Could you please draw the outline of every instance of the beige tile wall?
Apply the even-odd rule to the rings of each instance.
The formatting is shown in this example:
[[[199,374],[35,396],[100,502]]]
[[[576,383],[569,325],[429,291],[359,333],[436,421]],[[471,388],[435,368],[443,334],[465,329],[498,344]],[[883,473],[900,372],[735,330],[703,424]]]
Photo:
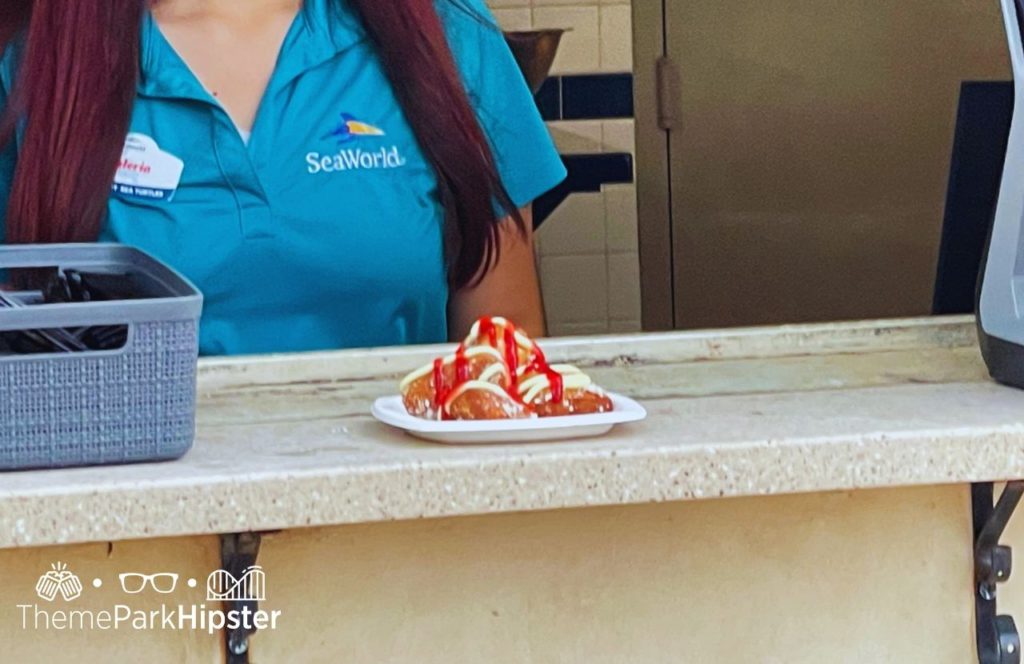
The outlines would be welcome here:
[[[568,28],[561,51],[556,59],[553,71],[557,73],[628,72],[632,69],[631,10],[629,2],[621,0],[488,0],[503,28],[510,30],[523,30],[533,28]]]
[[[594,334],[640,330],[640,288],[637,242],[636,194],[634,185],[609,185],[600,193],[574,194],[550,216],[537,237],[537,252],[549,329],[551,335]],[[535,28],[568,28],[552,73],[565,74],[629,72],[632,68],[631,5],[621,0],[488,0],[503,28],[511,31]],[[634,152],[634,122],[630,119],[609,120],[565,121],[548,123],[556,144],[563,153]]]

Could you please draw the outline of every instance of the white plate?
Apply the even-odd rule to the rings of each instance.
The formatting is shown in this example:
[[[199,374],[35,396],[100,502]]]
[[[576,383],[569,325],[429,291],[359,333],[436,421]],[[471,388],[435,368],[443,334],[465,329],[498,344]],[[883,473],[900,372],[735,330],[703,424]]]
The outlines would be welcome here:
[[[614,406],[613,411],[605,413],[510,420],[440,421],[423,419],[408,414],[400,396],[382,397],[375,402],[372,409],[373,416],[380,421],[417,437],[436,442],[452,444],[489,444],[561,440],[597,436],[608,432],[614,425],[643,420],[647,414],[645,409],[635,401],[621,395],[609,394]]]

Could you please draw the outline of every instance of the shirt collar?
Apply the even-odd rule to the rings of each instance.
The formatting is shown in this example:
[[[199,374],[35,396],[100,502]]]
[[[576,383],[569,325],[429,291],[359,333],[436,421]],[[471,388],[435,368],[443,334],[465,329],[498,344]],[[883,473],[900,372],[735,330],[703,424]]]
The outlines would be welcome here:
[[[348,0],[306,0],[285,38],[270,86],[274,87],[285,84],[308,70],[325,62],[366,39],[367,35],[361,22],[350,7]],[[147,11],[144,16],[141,33],[139,93],[150,96],[198,98],[208,100],[209,95],[202,89],[189,69],[162,35],[151,12]]]
[[[308,33],[315,37],[320,46],[325,46],[335,55],[366,38],[366,33],[361,21],[351,7],[349,0],[305,0],[300,11],[300,16]]]

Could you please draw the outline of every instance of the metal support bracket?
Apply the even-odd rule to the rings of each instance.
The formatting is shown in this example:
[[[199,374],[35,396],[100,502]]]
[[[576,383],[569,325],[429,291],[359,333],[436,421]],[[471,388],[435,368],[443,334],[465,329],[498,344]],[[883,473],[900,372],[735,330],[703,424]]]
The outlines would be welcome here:
[[[1020,664],[1021,641],[1013,618],[1008,615],[997,615],[996,603],[997,585],[1006,581],[1012,570],[1012,553],[1009,546],[999,544],[999,540],[1024,493],[1024,481],[1010,481],[997,501],[993,506],[993,485],[989,483],[972,484],[972,504],[975,544],[975,586],[977,651],[980,664]]]
[[[255,566],[261,543],[261,535],[257,533],[232,533],[220,535],[222,569],[226,570],[234,579],[241,579],[248,569]],[[249,664],[249,638],[254,630],[240,626],[226,631],[225,643],[227,664]],[[225,612],[247,610],[253,613],[258,609],[258,602],[251,598],[223,600]]]

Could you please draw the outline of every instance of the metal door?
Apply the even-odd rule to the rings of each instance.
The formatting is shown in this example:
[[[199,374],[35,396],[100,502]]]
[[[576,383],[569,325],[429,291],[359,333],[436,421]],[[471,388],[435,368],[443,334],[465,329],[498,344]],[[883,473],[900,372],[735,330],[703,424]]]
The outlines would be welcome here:
[[[691,328],[921,315],[930,311],[958,96],[962,81],[1010,78],[998,2],[982,0],[635,0],[637,27],[638,161],[645,319],[647,327]],[[670,64],[659,81],[655,62],[660,55]]]

